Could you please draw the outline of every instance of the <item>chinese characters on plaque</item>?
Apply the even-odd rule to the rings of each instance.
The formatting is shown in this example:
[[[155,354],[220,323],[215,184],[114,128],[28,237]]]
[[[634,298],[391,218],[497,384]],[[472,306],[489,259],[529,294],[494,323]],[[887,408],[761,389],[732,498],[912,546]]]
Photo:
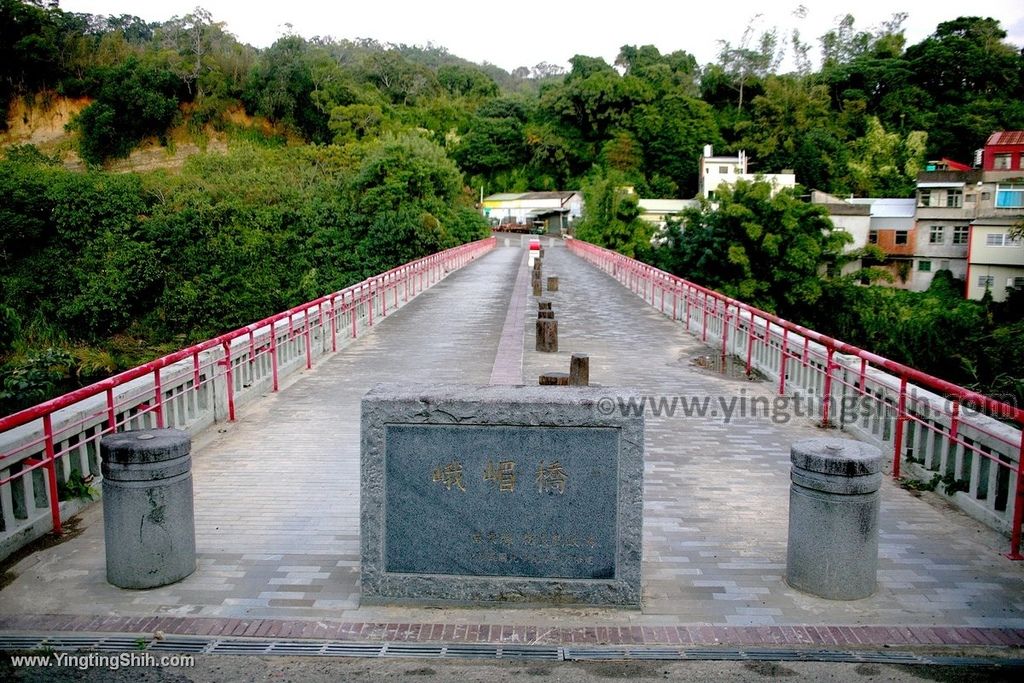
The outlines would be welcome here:
[[[546,464],[542,459],[536,468],[534,482],[539,493],[565,494],[569,474],[558,460]],[[516,461],[501,460],[496,463],[492,460],[488,460],[483,470],[483,481],[490,484],[500,493],[514,493],[517,484]],[[431,479],[449,491],[454,489],[465,493],[466,489],[463,480],[463,464],[456,459],[446,464],[436,466],[432,471]]]

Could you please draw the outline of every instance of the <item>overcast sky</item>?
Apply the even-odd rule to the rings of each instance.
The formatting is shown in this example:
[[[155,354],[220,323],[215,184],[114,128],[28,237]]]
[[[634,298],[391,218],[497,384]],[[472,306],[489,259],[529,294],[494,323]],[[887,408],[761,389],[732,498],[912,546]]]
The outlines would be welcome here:
[[[909,45],[931,34],[939,22],[974,13],[999,19],[1012,44],[1024,46],[1024,3],[1020,0],[988,0],[975,8],[961,0],[860,0],[849,4],[804,0],[806,15],[802,20],[793,15],[799,1],[731,0],[703,4],[674,1],[631,0],[612,3],[592,0],[520,0],[508,4],[465,0],[361,0],[357,2],[331,2],[327,0],[204,0],[163,0],[154,3],[135,0],[60,0],[64,11],[109,15],[132,14],[152,22],[191,12],[198,3],[240,40],[264,48],[289,30],[305,37],[370,38],[383,42],[444,46],[453,54],[478,63],[487,61],[508,70],[545,62],[566,66],[575,53],[601,57],[612,63],[621,46],[653,44],[664,53],[682,49],[694,54],[701,65],[716,59],[719,38],[738,44],[746,27],[759,12],[763,15],[756,24],[761,31],[776,25],[787,36],[793,27],[799,28],[804,41],[813,43],[815,58],[819,55],[817,37],[836,24],[840,15],[852,12],[860,29],[871,29],[899,10],[910,14],[905,26]]]

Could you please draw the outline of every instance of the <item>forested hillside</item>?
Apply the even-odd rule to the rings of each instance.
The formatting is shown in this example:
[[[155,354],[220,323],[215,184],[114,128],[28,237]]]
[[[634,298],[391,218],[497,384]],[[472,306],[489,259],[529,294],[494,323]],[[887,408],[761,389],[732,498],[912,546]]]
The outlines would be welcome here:
[[[544,63],[507,72],[492,65],[475,65],[435,46],[422,47],[286,35],[264,50],[242,44],[203,10],[151,24],[133,16],[105,17],[66,13],[52,3],[0,0],[0,124],[18,128],[58,105],[77,112],[64,132],[36,145],[9,144],[0,163],[0,411],[12,409],[195,340],[248,322],[429,252],[481,236],[485,225],[472,206],[479,192],[584,188],[594,201],[582,234],[726,290],[752,294],[756,303],[865,344],[893,322],[855,312],[826,319],[819,306],[842,299],[845,281],[807,289],[758,281],[757,271],[730,270],[728,225],[698,259],[678,234],[658,248],[614,189],[629,184],[645,197],[691,197],[696,193],[698,157],[705,143],[722,152],[747,149],[756,172],[793,169],[802,185],[838,194],[909,196],[924,160],[946,156],[967,162],[993,129],[1024,129],[1024,59],[995,19],[968,17],[942,23],[922,42],[906,46],[900,14],[881,27],[862,31],[849,16],[811,45],[795,30],[751,31],[723,38],[717,61],[703,65],[684,50],[663,55],[655,46],[623,46],[614,64],[584,55],[574,56],[569,71]],[[180,169],[114,174],[112,163],[140,148],[197,149]],[[810,276],[836,255],[834,244],[804,244],[789,256]],[[997,387],[972,354],[950,379]],[[960,321],[993,320],[1003,313],[981,310]],[[804,291],[798,302],[768,295]],[[942,298],[933,310],[950,309]]]

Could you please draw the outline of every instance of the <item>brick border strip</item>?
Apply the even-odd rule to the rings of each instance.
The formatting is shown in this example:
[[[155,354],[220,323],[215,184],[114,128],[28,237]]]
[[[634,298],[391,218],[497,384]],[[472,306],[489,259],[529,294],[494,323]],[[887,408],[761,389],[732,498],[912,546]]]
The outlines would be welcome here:
[[[0,617],[0,632],[67,632],[152,633],[158,630],[169,635],[322,639],[348,641],[366,641],[562,645],[664,645],[693,646],[735,645],[748,647],[771,646],[838,647],[935,646],[1024,647],[1024,629],[909,625],[898,626],[830,625],[754,626],[694,625],[670,626],[609,626],[570,628],[516,625],[338,622],[272,619],[236,619],[197,617],[120,617],[83,615],[19,615]]]
[[[529,269],[527,265],[530,251],[526,250],[521,259],[516,274],[492,369],[489,383],[493,385],[517,385],[522,384],[523,349],[525,334],[524,316],[526,312],[528,295],[527,288],[529,284]]]

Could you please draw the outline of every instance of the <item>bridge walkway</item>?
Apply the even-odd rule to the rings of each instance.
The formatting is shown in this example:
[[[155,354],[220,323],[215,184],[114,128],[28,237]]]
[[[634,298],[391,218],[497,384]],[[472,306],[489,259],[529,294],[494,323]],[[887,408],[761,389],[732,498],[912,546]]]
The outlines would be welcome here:
[[[434,640],[474,625],[494,625],[536,635],[561,628],[736,626],[756,642],[764,627],[784,627],[771,638],[807,638],[788,626],[821,625],[837,644],[848,625],[879,626],[876,641],[910,627],[920,641],[987,644],[981,637],[951,626],[1024,630],[1024,566],[1000,556],[1006,540],[940,502],[924,500],[885,481],[881,517],[879,590],[872,598],[849,602],[824,601],[789,588],[784,582],[790,442],[823,432],[785,405],[769,417],[739,413],[755,397],[774,398],[774,385],[701,368],[714,353],[620,285],[557,244],[547,249],[544,274],[560,276],[560,291],[550,294],[559,323],[560,353],[543,355],[532,350],[535,306],[518,275],[525,266],[523,249],[503,246],[448,277],[337,354],[242,411],[236,423],[216,425],[195,440],[194,463],[198,572],[177,584],[144,592],[115,589],[105,582],[101,505],[84,512],[78,536],[25,558],[15,569],[17,577],[0,592],[0,629],[27,628],[139,631],[173,623],[177,633],[266,635],[327,633],[325,623],[366,637],[365,624],[435,624]],[[571,352],[590,353],[592,384],[633,387],[651,397],[709,400],[705,416],[647,414],[644,540],[644,606],[639,612],[593,608],[465,608],[359,607],[359,399],[374,383],[384,381],[484,383],[520,368],[523,383],[534,384],[542,371],[567,370]],[[521,335],[522,355],[496,351]],[[514,296],[521,312],[505,319]],[[706,643],[722,640],[710,630]]]

